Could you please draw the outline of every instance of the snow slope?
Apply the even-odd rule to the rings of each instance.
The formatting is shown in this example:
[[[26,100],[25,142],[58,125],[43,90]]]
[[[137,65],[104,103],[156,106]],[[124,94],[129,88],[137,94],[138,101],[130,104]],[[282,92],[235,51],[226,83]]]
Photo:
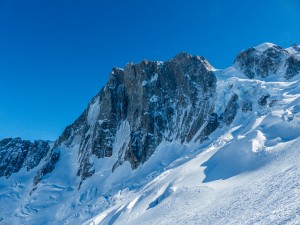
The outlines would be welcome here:
[[[266,160],[262,165],[260,165],[261,161],[257,162],[250,166],[246,172],[237,175],[226,180],[217,180],[210,182],[204,183],[205,175],[205,170],[201,165],[213,155],[217,150],[215,149],[201,154],[186,164],[175,169],[166,171],[157,178],[142,189],[130,194],[128,198],[126,193],[122,198],[115,206],[105,211],[86,224],[195,224],[299,224],[300,220],[299,201],[300,201],[299,176],[299,152],[300,140],[276,148],[270,153],[266,159],[261,156],[260,160]]]

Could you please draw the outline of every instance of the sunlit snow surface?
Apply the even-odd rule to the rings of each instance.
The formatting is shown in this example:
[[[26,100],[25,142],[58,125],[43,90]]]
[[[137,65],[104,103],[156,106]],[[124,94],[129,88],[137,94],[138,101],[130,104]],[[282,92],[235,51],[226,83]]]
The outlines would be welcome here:
[[[256,50],[259,51],[263,52],[268,49],[274,46],[277,46],[275,44],[266,42],[264,43],[263,43],[255,47]]]
[[[125,121],[120,127],[115,138],[113,157],[104,159],[94,159],[95,167],[95,174],[84,182],[78,190],[79,179],[76,175],[77,171],[77,152],[78,146],[74,145],[71,149],[61,148],[61,158],[52,173],[47,175],[32,193],[32,179],[39,167],[29,172],[23,170],[8,179],[0,177],[0,224],[84,224],[123,225],[164,224],[175,225],[206,224],[300,224],[300,88],[299,75],[289,82],[273,76],[265,80],[250,80],[232,67],[225,70],[215,70],[218,81],[217,92],[215,96],[216,112],[222,112],[233,93],[238,94],[240,101],[253,101],[252,111],[246,112],[239,111],[230,127],[224,126],[215,131],[205,143],[197,143],[163,142],[147,162],[142,165],[136,170],[132,171],[129,163],[125,163],[112,173],[111,169],[118,157],[120,146],[129,141],[129,124]],[[89,123],[95,124],[94,117],[97,113],[98,99],[90,106]],[[269,101],[275,104],[262,107],[257,104],[260,96],[270,94]],[[256,47],[262,50],[268,44]],[[146,82],[156,82],[154,78]]]

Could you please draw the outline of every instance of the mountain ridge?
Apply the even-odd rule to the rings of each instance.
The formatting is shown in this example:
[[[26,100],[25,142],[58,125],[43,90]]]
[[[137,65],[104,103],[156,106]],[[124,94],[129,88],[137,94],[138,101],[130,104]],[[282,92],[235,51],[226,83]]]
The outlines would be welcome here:
[[[223,70],[219,70],[210,65],[204,57],[194,56],[181,52],[171,60],[163,62],[145,60],[137,64],[129,63],[123,68],[113,68],[108,84],[93,98],[86,109],[76,121],[68,127],[31,171],[27,181],[28,192],[24,189],[25,202],[21,204],[20,218],[34,224],[32,213],[36,211],[43,213],[41,196],[49,196],[49,206],[61,220],[72,224],[72,218],[78,216],[82,222],[105,210],[114,209],[119,203],[117,190],[121,191],[129,188],[128,192],[145,189],[161,176],[165,170],[170,172],[196,158],[196,154],[203,154],[211,148],[220,150],[209,160],[201,165],[206,168],[203,183],[229,179],[248,170],[253,163],[262,161],[261,156],[282,144],[296,139],[298,130],[298,92],[300,65],[299,49],[297,44],[285,50],[277,45],[267,43],[245,50],[238,54],[233,66]],[[171,182],[169,188],[165,189],[162,196],[149,203],[149,209],[155,208],[158,203],[176,191]],[[115,221],[124,212],[120,209],[120,214],[112,213],[105,216],[109,221],[103,220],[102,224]],[[59,210],[64,199],[67,200],[65,214],[60,216]],[[17,179],[19,173],[11,173],[9,179]],[[273,133],[280,128],[284,129],[284,133]],[[224,167],[228,160],[234,167]],[[69,209],[73,208],[77,213],[72,214]],[[90,212],[80,213],[83,208]],[[243,147],[240,152],[235,152],[239,147]],[[71,201],[72,194],[77,196]],[[149,179],[145,181],[143,175]],[[96,199],[102,203],[97,204]]]

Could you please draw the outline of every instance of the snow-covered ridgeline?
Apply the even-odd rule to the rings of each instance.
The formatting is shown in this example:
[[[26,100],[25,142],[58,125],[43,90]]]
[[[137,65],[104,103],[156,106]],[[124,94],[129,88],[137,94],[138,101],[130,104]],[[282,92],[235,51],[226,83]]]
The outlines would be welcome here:
[[[300,158],[298,152],[300,128],[300,92],[298,64],[299,47],[294,46],[285,50],[273,44],[264,44],[244,52],[234,66],[223,70],[215,70],[204,58],[181,53],[169,62],[143,62],[137,65],[131,64],[124,69],[114,68],[110,82],[91,102],[87,109],[75,123],[67,129],[55,145],[55,153],[59,154],[59,158],[53,170],[47,170],[38,185],[34,187],[31,179],[43,165],[39,165],[28,173],[24,170],[12,175],[8,180],[0,177],[0,203],[1,207],[0,222],[12,224],[46,224],[53,220],[57,223],[78,224],[88,221],[87,224],[203,224],[266,223],[282,223],[289,220],[293,223],[297,223],[297,206],[300,202],[298,181],[299,167],[296,163]],[[153,150],[143,159],[141,149]],[[157,145],[150,145],[135,149],[141,143],[153,143]],[[269,202],[269,208],[263,204],[264,198]],[[285,180],[290,187],[283,186],[281,180]],[[279,187],[278,195],[269,195],[275,191]],[[142,104],[146,105],[142,111],[138,109]],[[149,136],[154,137],[153,142],[148,141]],[[214,74],[217,79],[208,79]],[[7,201],[10,207],[3,207]],[[143,131],[144,136],[136,131]]]

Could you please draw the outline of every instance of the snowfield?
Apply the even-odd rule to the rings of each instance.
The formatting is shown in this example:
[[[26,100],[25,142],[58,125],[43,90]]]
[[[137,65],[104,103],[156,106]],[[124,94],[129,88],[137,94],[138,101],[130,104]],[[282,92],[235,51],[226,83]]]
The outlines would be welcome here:
[[[214,99],[216,112],[223,112],[232,94],[237,93],[241,102],[254,102],[249,111],[239,110],[233,122],[229,127],[225,125],[211,134],[208,140],[200,144],[196,142],[184,143],[163,141],[150,158],[136,170],[132,170],[129,161],[118,167],[112,172],[111,168],[118,158],[118,152],[114,150],[112,158],[94,159],[95,174],[86,180],[78,187],[79,178],[77,175],[77,144],[70,148],[61,148],[61,158],[52,173],[46,175],[34,192],[32,179],[39,167],[28,172],[23,170],[7,179],[0,177],[0,224],[46,224],[153,225],[246,224],[300,224],[300,86],[299,75],[287,81],[276,75],[263,79],[249,79],[233,67],[223,70],[214,70],[218,80],[216,94]],[[113,149],[117,149],[129,141],[129,125],[125,120],[117,132]],[[100,122],[94,119],[98,112],[99,102],[97,98],[89,111],[88,120],[91,125]],[[260,51],[264,51],[273,44],[268,43],[255,47]],[[149,81],[144,81],[143,86],[158,79],[154,77]],[[264,104],[262,96],[267,96],[269,104]]]
[[[268,156],[268,163],[261,165],[257,164],[253,167],[261,167],[255,169],[251,166],[248,170],[238,175],[225,180],[218,180],[211,182],[204,183],[205,175],[204,169],[199,166],[217,151],[214,150],[208,153],[203,153],[184,165],[173,170],[169,170],[160,175],[156,180],[152,182],[141,190],[129,195],[129,200],[124,196],[116,205],[100,214],[85,224],[205,224],[300,224],[299,209],[300,192],[299,185],[299,140],[292,144],[288,144],[285,148],[279,148],[274,151],[280,151]]]

